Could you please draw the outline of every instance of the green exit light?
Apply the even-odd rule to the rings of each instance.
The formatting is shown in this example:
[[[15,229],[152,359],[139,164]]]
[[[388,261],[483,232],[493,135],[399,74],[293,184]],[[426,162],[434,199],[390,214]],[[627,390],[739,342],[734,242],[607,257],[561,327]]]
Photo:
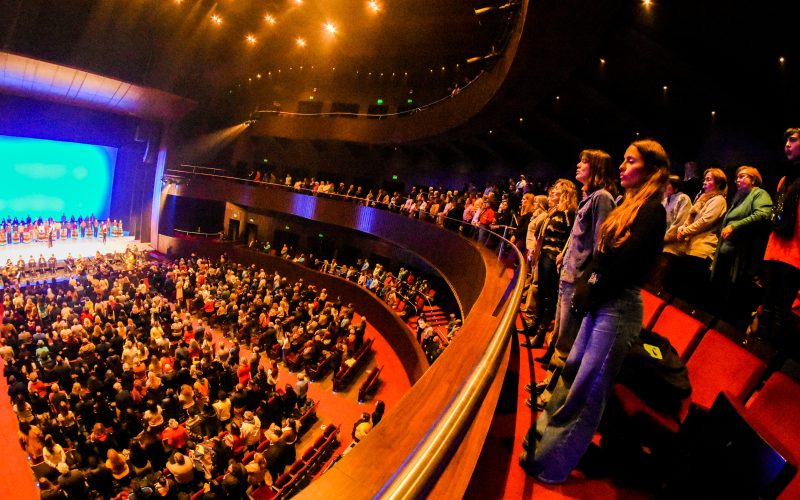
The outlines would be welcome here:
[[[393,179],[394,181],[398,180],[398,175],[393,175],[392,177],[392,181]]]
[[[314,96],[312,94],[308,99],[312,101],[314,100]]]
[[[290,230],[290,226],[286,225],[285,227],[284,225],[285,230]]]
[[[384,102],[383,99],[377,99],[376,103],[379,105],[383,105]]]
[[[263,163],[266,163],[264,164],[268,163],[268,159],[266,158],[264,158],[263,161]]]
[[[407,104],[411,104],[413,103],[413,99],[407,99]]]
[[[323,238],[324,236],[324,234],[323,233],[319,233],[318,236],[319,238]]]

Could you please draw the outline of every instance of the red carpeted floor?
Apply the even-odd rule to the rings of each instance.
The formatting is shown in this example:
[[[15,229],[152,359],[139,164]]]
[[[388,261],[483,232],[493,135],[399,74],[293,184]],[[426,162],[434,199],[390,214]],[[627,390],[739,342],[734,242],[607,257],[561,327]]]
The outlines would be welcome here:
[[[523,451],[522,440],[529,428],[535,423],[538,413],[525,405],[525,400],[531,395],[523,388],[528,382],[542,380],[545,374],[541,365],[533,360],[544,353],[544,349],[521,349],[517,343],[525,340],[524,335],[515,335],[509,366],[497,410],[465,498],[470,499],[518,499],[535,497],[545,499],[585,498],[598,499],[637,499],[652,498],[653,492],[617,485],[612,477],[590,478],[580,471],[574,471],[566,482],[560,485],[548,485],[529,478],[518,464],[518,457]]]
[[[18,500],[32,500],[40,497],[38,488],[36,484],[25,453],[20,446],[17,438],[18,434],[18,428],[16,416],[13,412],[10,400],[8,396],[8,387],[5,377],[0,377],[0,449],[3,453],[2,466],[2,479],[0,479],[0,498]],[[4,366],[4,362],[0,361],[0,366]]]

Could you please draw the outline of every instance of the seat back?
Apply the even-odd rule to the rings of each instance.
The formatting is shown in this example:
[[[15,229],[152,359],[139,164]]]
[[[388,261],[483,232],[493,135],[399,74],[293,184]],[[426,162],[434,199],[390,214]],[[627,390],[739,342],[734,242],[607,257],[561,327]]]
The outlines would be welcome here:
[[[684,361],[688,360],[694,350],[700,341],[702,335],[706,330],[705,324],[695,316],[680,309],[677,305],[670,304],[665,306],[653,325],[652,330],[668,338],[673,346]]]
[[[273,486],[276,490],[280,489],[284,487],[291,481],[292,477],[288,472],[284,472],[284,473],[280,475],[276,481],[274,482]]]
[[[692,386],[692,402],[704,409],[710,408],[721,391],[727,391],[738,403],[744,403],[767,368],[767,362],[732,339],[712,328],[704,336],[686,364]]]
[[[311,446],[304,452],[301,458],[302,462],[308,463],[312,460],[315,455],[317,451],[313,446]]]
[[[667,482],[665,498],[678,498],[686,496],[697,498],[774,498],[794,473],[795,468],[782,451],[764,437],[760,429],[749,420],[747,412],[727,394],[719,393],[708,414],[700,420],[686,422],[679,435],[679,441],[687,446],[680,454],[678,463]]]
[[[658,317],[667,304],[665,300],[660,297],[653,294],[642,288],[641,294],[643,305],[643,319],[642,326],[646,329],[652,329],[652,328]]]
[[[800,454],[800,428],[797,424],[800,420],[800,378],[790,376],[792,369],[800,371],[800,365],[790,361],[785,365],[783,370],[775,373],[770,376],[760,391],[753,396],[747,406],[748,414],[765,429],[769,430],[773,435],[777,436],[784,447],[793,452],[792,460],[797,465]],[[779,498],[800,498],[800,476],[796,475],[781,494]]]

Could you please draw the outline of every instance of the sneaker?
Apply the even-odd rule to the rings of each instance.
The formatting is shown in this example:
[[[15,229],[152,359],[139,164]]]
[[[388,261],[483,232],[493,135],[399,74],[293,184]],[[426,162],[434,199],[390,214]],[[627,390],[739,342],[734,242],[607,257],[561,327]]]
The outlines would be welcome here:
[[[536,383],[535,391],[536,389],[536,394],[539,395],[543,393],[547,387],[548,386],[548,382],[543,382]]]
[[[532,387],[531,383],[529,383],[524,386],[524,390],[530,393],[531,393],[532,389]],[[538,388],[538,383],[537,385],[537,390]]]

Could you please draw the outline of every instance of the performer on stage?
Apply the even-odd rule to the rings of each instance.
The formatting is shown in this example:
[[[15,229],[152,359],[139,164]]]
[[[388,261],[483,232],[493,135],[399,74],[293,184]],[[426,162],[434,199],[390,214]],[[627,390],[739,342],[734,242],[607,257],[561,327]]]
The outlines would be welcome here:
[[[55,274],[57,270],[57,260],[54,254],[51,254],[51,255],[48,260],[48,262],[50,269],[51,273]]]

